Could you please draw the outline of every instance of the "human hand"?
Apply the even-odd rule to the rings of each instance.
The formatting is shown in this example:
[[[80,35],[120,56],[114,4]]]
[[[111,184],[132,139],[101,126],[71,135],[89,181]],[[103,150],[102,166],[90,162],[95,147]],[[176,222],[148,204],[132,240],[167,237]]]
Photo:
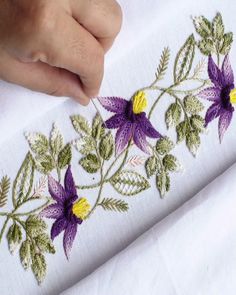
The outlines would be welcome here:
[[[104,60],[104,54],[111,46],[121,27],[122,14],[120,7],[115,0],[0,0],[0,79],[23,86],[30,89],[57,96],[67,96],[75,99],[84,105],[88,104],[89,98],[97,95],[103,78]]]

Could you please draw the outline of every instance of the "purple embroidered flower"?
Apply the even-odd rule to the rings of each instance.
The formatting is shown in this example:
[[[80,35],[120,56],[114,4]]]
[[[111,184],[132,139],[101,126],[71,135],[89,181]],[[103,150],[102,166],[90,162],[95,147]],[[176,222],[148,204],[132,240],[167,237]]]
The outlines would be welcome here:
[[[99,98],[100,102],[105,109],[116,114],[105,122],[105,126],[109,129],[118,129],[115,140],[116,144],[116,153],[119,154],[123,151],[132,138],[137,147],[146,153],[149,153],[148,148],[148,144],[145,137],[155,138],[159,138],[161,137],[160,133],[155,130],[151,123],[146,116],[146,114],[144,111],[147,106],[147,100],[144,92],[138,91],[131,101],[116,97],[104,98]]]
[[[83,219],[85,219],[90,209],[90,205],[85,198],[81,198],[77,200],[78,198],[74,181],[71,171],[71,167],[69,166],[66,172],[65,176],[64,185],[65,186],[63,189],[62,185],[49,175],[48,182],[49,192],[52,197],[57,203],[50,205],[43,210],[40,214],[40,216],[49,218],[56,219],[51,229],[51,238],[52,240],[57,236],[64,230],[64,234],[63,245],[66,257],[69,259],[69,255],[77,232],[77,226],[83,222]]]
[[[211,56],[209,57],[208,66],[208,73],[210,79],[214,85],[213,87],[206,88],[197,95],[202,98],[214,102],[207,111],[205,118],[205,122],[206,126],[215,118],[219,117],[219,121],[218,126],[220,143],[222,140],[225,132],[230,124],[234,110],[232,103],[236,103],[236,90],[234,84],[234,75],[230,63],[228,54],[226,55],[222,65],[222,69],[218,68]]]

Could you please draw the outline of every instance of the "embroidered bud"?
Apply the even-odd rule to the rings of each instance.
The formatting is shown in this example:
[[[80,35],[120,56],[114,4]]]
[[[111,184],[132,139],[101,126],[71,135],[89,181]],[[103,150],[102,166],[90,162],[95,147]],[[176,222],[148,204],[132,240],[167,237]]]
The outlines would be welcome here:
[[[142,112],[146,109],[147,105],[147,101],[146,94],[142,91],[138,91],[133,98],[133,112],[136,114],[138,114]]]
[[[236,103],[236,89],[235,87],[232,91],[231,89],[230,96],[230,101],[233,105],[234,104]]]
[[[80,200],[73,204],[72,211],[75,216],[83,220],[85,219],[89,212],[91,207],[86,198],[81,198]]]

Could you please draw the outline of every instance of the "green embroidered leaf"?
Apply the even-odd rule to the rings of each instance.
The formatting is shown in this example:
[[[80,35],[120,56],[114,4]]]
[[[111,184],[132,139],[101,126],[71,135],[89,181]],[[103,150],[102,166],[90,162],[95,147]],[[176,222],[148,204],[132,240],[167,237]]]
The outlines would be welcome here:
[[[159,169],[160,168],[160,164],[158,160],[155,156],[153,156],[148,158],[145,164],[146,174],[147,172],[147,177],[149,178],[155,174]]]
[[[163,79],[168,67],[170,55],[170,50],[167,46],[162,52],[162,54],[160,60],[159,65],[157,69],[156,76],[156,81],[159,81]]]
[[[200,60],[194,69],[193,74],[193,79],[197,79],[200,78],[200,77],[202,73],[205,69],[206,66],[206,62],[204,58]]]
[[[71,145],[68,143],[60,152],[58,156],[58,167],[61,169],[65,168],[66,166],[70,164],[72,157]]]
[[[92,137],[97,140],[98,140],[102,137],[104,136],[105,132],[105,128],[103,126],[103,121],[99,113],[97,113],[93,120],[92,129]]]
[[[46,233],[42,233],[35,237],[35,239],[34,239],[36,243],[38,248],[39,248],[41,252],[45,252],[54,254],[55,253],[55,249],[51,239],[49,237]]]
[[[105,160],[109,160],[111,157],[114,151],[114,142],[113,137],[111,133],[112,132],[108,132],[105,136],[103,136],[100,142],[99,147],[99,152],[101,157]]]
[[[163,165],[167,171],[174,172],[180,171],[179,170],[181,166],[179,162],[176,157],[170,154],[166,155],[163,159]]]
[[[158,189],[162,198],[163,198],[170,189],[170,178],[167,172],[163,171],[161,173],[157,175],[156,180],[157,189]]]
[[[161,139],[157,141],[156,146],[156,150],[160,155],[164,155],[168,153],[174,148],[174,144],[172,140],[171,139],[167,137],[165,137],[161,138]]]
[[[224,34],[222,45],[220,49],[220,53],[223,55],[225,55],[229,53],[230,52],[233,41],[233,33],[231,32],[229,33]]]
[[[49,143],[47,137],[40,133],[26,133],[25,136],[28,142],[31,149],[34,153],[38,155],[42,155],[46,153],[48,151],[49,147]]]
[[[79,115],[73,115],[75,116],[71,116],[71,121],[76,132],[83,136],[83,135],[87,135],[91,136],[92,132],[92,131],[87,121],[83,116]]]
[[[34,171],[35,167],[33,159],[31,154],[29,153],[28,153],[19,171],[13,184],[13,201],[14,207],[21,204],[21,203],[29,197],[32,188],[34,176]]]
[[[168,128],[172,126],[176,126],[179,122],[181,118],[182,111],[181,107],[178,103],[174,103],[172,104],[171,104],[166,113],[165,118],[166,123]]]
[[[47,154],[43,154],[45,155],[36,156],[35,160],[36,160],[35,166],[38,171],[44,174],[47,174],[52,171],[55,167],[55,163],[51,155]]]
[[[90,154],[80,160],[79,163],[83,168],[86,172],[91,173],[96,173],[99,169],[101,165],[100,161],[99,160],[96,155],[92,154]]]
[[[145,158],[144,156],[137,155],[133,155],[135,156],[131,156],[127,161],[126,164],[127,164],[132,167],[134,168],[138,166],[140,166],[144,164],[146,159]]]
[[[205,130],[205,122],[204,118],[200,117],[202,116],[197,115],[193,115],[190,120],[192,128],[196,130],[197,131],[201,132]]]
[[[196,30],[199,35],[203,38],[210,37],[212,33],[212,27],[211,22],[207,20],[204,16],[201,16],[193,18],[193,22]]]
[[[187,146],[191,153],[195,156],[199,147],[200,147],[200,139],[199,132],[197,131],[191,131],[187,134],[186,139]]]
[[[189,131],[190,127],[187,121],[182,121],[181,124],[180,122],[176,128],[177,136],[177,143],[179,143],[184,140],[185,140],[186,136]]]
[[[144,177],[137,173],[132,171],[124,170],[120,172],[113,176],[110,182],[116,191],[121,194],[127,196],[132,196],[137,194],[149,188],[150,187],[149,183]]]
[[[54,122],[53,127],[50,136],[50,140],[49,142],[52,153],[55,156],[57,156],[63,147],[64,143],[63,137],[60,131],[55,123]]]
[[[76,149],[79,152],[84,155],[87,155],[94,151],[96,148],[96,144],[93,138],[89,136],[84,136],[79,139],[77,139],[73,141],[73,145]]]
[[[20,258],[22,265],[25,268],[23,269],[28,269],[31,265],[31,244],[30,239],[29,241],[28,239],[24,241],[21,245],[19,253],[20,253]]]
[[[215,47],[214,42],[210,39],[204,39],[200,40],[197,44],[197,45],[202,54],[209,56],[211,54],[215,52]]]
[[[195,40],[193,35],[189,36],[185,43],[178,53],[175,61],[174,72],[174,81],[175,83],[179,83],[187,78],[192,66],[194,56],[195,52]]]
[[[43,281],[46,275],[47,267],[46,261],[44,255],[40,253],[36,253],[32,258],[32,263],[31,267],[34,274],[38,282],[38,284],[41,284]]]
[[[124,202],[126,201],[120,200],[109,198],[104,198],[99,205],[100,206],[105,210],[113,211],[122,212],[128,211],[129,207],[128,203]]]
[[[21,229],[19,225],[15,223],[13,223],[10,227],[7,234],[7,237],[9,249],[12,255],[14,253],[17,248],[20,244],[22,240],[22,234]]]
[[[47,228],[47,226],[44,220],[39,217],[40,216],[35,215],[31,215],[27,218],[26,223],[26,231],[31,237],[35,237],[43,233]]]
[[[7,176],[3,176],[0,182],[0,207],[4,207],[6,205],[7,201],[7,197],[9,192],[10,186],[10,178]]]
[[[215,39],[220,41],[223,38],[224,34],[224,26],[221,14],[219,13],[218,12],[213,20],[212,27],[213,36]]]
[[[47,176],[41,176],[38,181],[35,185],[33,190],[33,194],[32,194],[31,198],[38,199],[42,198],[44,195],[44,193],[47,187],[47,178],[48,180]]]
[[[31,259],[32,261],[32,257],[33,258],[35,254],[39,252],[39,249],[38,249],[36,244],[34,240],[32,240],[31,243],[30,247]]]
[[[184,98],[184,106],[186,111],[190,114],[194,115],[202,111],[203,111],[204,107],[202,103],[194,96],[193,95],[189,95]]]

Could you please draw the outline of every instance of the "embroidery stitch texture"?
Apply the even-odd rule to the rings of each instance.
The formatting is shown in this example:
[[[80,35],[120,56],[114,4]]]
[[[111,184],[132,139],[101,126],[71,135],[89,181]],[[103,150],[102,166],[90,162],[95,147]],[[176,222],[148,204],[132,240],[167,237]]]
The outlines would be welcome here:
[[[170,189],[170,173],[180,171],[181,165],[173,153],[175,146],[174,141],[168,137],[159,133],[151,122],[152,116],[160,100],[167,94],[173,101],[165,113],[165,121],[168,128],[175,128],[177,136],[177,144],[185,142],[190,152],[195,156],[201,142],[201,135],[212,120],[219,117],[219,137],[221,141],[230,123],[234,110],[232,104],[236,102],[236,90],[234,84],[234,77],[228,56],[233,40],[233,32],[226,33],[221,15],[219,12],[211,22],[203,16],[192,19],[200,40],[196,40],[193,34],[189,36],[177,54],[174,65],[173,78],[173,83],[167,88],[159,86],[159,82],[163,80],[169,65],[170,51],[168,47],[163,50],[153,83],[137,91],[130,100],[116,97],[97,98],[101,104],[107,111],[112,112],[113,116],[104,123],[99,113],[95,116],[91,125],[82,115],[71,115],[71,122],[76,132],[79,136],[70,143],[65,143],[59,128],[54,123],[49,139],[41,133],[29,133],[25,135],[30,148],[12,184],[7,175],[0,180],[0,209],[6,205],[12,186],[12,211],[8,212],[0,211],[0,217],[4,219],[2,228],[0,232],[0,243],[5,233],[7,238],[10,252],[14,253],[19,249],[20,260],[25,269],[31,268],[39,284],[43,281],[47,273],[46,253],[55,254],[55,249],[53,243],[55,237],[64,231],[63,248],[68,259],[79,226],[90,217],[97,208],[101,208],[106,211],[125,212],[130,208],[126,200],[112,198],[103,195],[104,185],[109,184],[123,197],[130,197],[138,194],[150,187],[148,179],[152,177],[156,177],[156,186],[162,198]],[[99,173],[100,181],[87,185],[75,184],[70,165],[72,158],[72,145],[81,156],[79,164],[87,173]],[[192,67],[197,47],[208,59],[208,71],[209,79],[202,79],[200,75],[204,72],[205,61],[201,60],[193,70]],[[82,190],[98,190],[97,197],[93,204],[89,204],[86,198],[80,196]],[[145,113],[148,103],[148,94],[151,90],[158,93],[158,97],[151,105],[149,113]],[[206,112],[205,118],[201,117],[204,107],[198,98],[210,100],[212,104]],[[36,200],[41,202],[40,206],[35,206],[31,211],[22,211],[23,205],[30,203],[34,204]],[[128,156],[134,144],[143,152],[142,156]],[[47,226],[44,218],[50,218],[55,220],[51,229],[51,237],[47,233]],[[192,89],[184,90],[184,83],[189,81],[196,82],[198,86]],[[140,165],[145,167],[147,178],[133,170]],[[117,129],[115,140],[110,129]],[[50,174],[55,170],[57,174],[56,180]],[[38,182],[34,181],[36,174],[41,176]],[[50,197],[45,197],[47,189],[47,181]],[[64,173],[64,185],[61,184],[61,178]],[[221,56],[225,57],[221,65]],[[155,144],[150,144],[155,140]]]

